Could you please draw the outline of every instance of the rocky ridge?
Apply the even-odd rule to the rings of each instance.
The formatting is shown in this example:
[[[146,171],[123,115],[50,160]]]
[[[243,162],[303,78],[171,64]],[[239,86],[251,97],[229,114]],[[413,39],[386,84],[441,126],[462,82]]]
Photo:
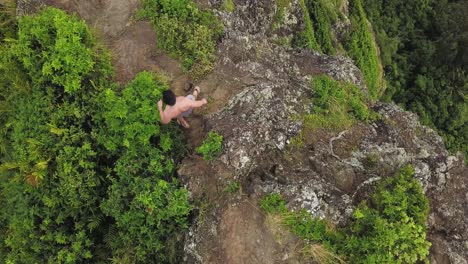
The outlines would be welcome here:
[[[298,259],[285,246],[278,243],[258,207],[258,198],[270,192],[279,192],[287,199],[289,208],[305,208],[312,216],[330,219],[334,224],[341,225],[346,223],[358,202],[368,196],[372,186],[384,177],[391,175],[400,167],[409,163],[414,165],[415,173],[430,201],[429,238],[433,244],[430,257],[431,263],[468,263],[468,207],[467,170],[461,155],[453,156],[446,151],[442,140],[433,130],[420,124],[417,116],[393,104],[376,103],[373,109],[382,115],[382,119],[367,125],[359,124],[339,133],[317,132],[313,143],[299,149],[290,146],[290,141],[302,130],[302,124],[295,116],[309,111],[311,90],[308,84],[311,75],[326,74],[340,80],[350,81],[366,91],[362,76],[349,58],[331,57],[304,50],[297,50],[275,44],[276,35],[271,30],[275,10],[269,1],[235,1],[236,9],[233,13],[218,11],[225,25],[226,33],[218,49],[219,61],[215,68],[228,66],[236,69],[231,79],[249,75],[252,80],[241,91],[231,97],[223,109],[206,116],[206,132],[213,129],[224,136],[224,151],[220,158],[209,163],[194,156],[185,160],[178,173],[198,204],[199,215],[192,225],[185,245],[186,261],[190,263],[298,263]],[[279,33],[291,34],[301,26],[301,16],[298,1],[293,1],[286,13],[285,24]],[[241,194],[229,194],[224,191],[228,184],[236,181],[241,182]],[[214,0],[211,5],[216,8],[221,4]]]

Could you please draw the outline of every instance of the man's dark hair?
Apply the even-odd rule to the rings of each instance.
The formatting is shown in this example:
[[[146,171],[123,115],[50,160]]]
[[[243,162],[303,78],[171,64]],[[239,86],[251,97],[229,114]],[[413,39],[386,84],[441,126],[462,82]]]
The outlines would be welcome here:
[[[174,93],[170,90],[165,90],[163,93],[163,102],[166,104],[171,106],[175,105],[176,101],[176,97]]]

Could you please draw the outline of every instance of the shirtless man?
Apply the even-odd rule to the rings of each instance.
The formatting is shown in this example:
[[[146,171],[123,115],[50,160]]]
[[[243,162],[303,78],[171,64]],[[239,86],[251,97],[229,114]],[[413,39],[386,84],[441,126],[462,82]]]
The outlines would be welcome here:
[[[187,121],[183,118],[191,114],[194,108],[198,108],[208,103],[206,99],[199,100],[195,100],[200,92],[200,87],[196,86],[193,93],[185,97],[183,96],[176,96],[171,90],[167,90],[163,92],[163,99],[158,101],[158,107],[160,115],[161,122],[164,124],[168,124],[171,120],[176,118],[178,123],[184,127],[189,129],[189,125]],[[166,105],[166,107],[163,111],[163,101]]]

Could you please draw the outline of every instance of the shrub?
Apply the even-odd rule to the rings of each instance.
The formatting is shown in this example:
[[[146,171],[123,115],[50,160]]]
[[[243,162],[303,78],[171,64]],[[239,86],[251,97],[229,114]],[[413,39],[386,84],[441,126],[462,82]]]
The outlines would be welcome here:
[[[159,113],[155,103],[162,97],[162,91],[168,89],[166,85],[156,79],[154,75],[148,72],[141,72],[127,86],[120,94],[109,87],[99,95],[99,107],[103,110],[99,114],[102,120],[95,120],[106,125],[101,130],[107,132],[98,135],[98,141],[103,144],[110,153],[118,153],[119,148],[134,148],[131,143],[141,146],[150,146],[150,140],[151,136],[160,136]],[[168,135],[162,135],[162,144],[165,151],[171,149],[171,143]]]
[[[98,142],[102,144],[115,161],[115,166],[113,171],[108,177],[111,182],[108,188],[107,197],[101,204],[101,209],[106,216],[112,217],[115,221],[112,229],[117,230],[109,234],[107,242],[113,252],[113,256],[122,259],[129,258],[139,262],[144,262],[157,259],[161,261],[166,261],[165,248],[166,241],[174,234],[187,226],[186,219],[191,208],[188,203],[188,194],[186,190],[177,187],[177,182],[170,180],[174,169],[174,162],[172,153],[180,151],[180,147],[172,140],[174,133],[169,130],[159,127],[159,116],[156,103],[162,96],[162,91],[168,88],[154,75],[147,72],[142,72],[137,75],[120,94],[108,89],[102,93],[99,100],[100,104],[102,121],[96,122],[103,125],[99,129]]]
[[[211,160],[215,158],[221,154],[222,150],[222,148],[223,136],[213,131],[210,131],[207,136],[205,140],[203,142],[196,150],[196,152],[202,155],[204,160]]]
[[[354,219],[350,227],[351,233],[344,247],[350,253],[350,259],[355,262],[364,263],[376,262],[383,263],[417,263],[425,260],[429,253],[430,243],[426,239],[426,224],[429,208],[428,201],[424,194],[420,185],[413,177],[414,171],[412,167],[406,165],[393,177],[389,177],[379,184],[376,192],[372,198],[371,208],[363,202],[354,213]]]
[[[89,47],[94,41],[85,23],[79,20],[75,17],[68,18],[63,12],[56,9],[47,8],[40,15],[23,17],[20,21],[20,28],[18,36],[18,40],[12,48],[12,52],[16,60],[20,62],[29,76],[37,82],[42,84],[48,82],[64,88],[66,93],[72,93],[81,88],[81,82],[84,76],[88,75],[92,71],[94,64],[92,51]]]
[[[276,212],[283,213],[287,212],[286,202],[284,200],[281,196],[281,195],[277,193],[273,193],[265,196],[260,200],[260,207],[266,212],[270,214]]]
[[[350,83],[339,82],[325,75],[312,77],[311,86],[314,92],[312,99],[312,113],[302,116],[304,124],[304,129],[299,137],[306,137],[309,133],[314,131],[319,128],[334,131],[345,129],[353,125],[357,120],[367,122],[375,118],[376,114],[368,108],[365,96],[358,87]],[[297,142],[303,142],[303,139],[296,139]]]
[[[158,37],[158,43],[159,47],[167,51],[174,56],[180,59],[185,70],[190,71],[195,78],[200,77],[210,71],[215,58],[214,54],[217,40],[220,38],[223,30],[222,24],[211,11],[200,10],[191,0],[179,0],[175,1],[161,0],[143,0],[143,6],[138,15],[141,18],[148,18],[153,24]]]
[[[308,243],[307,249],[316,243],[320,243],[324,248],[324,256],[332,258],[337,262],[342,261],[338,254],[344,256],[349,263],[417,263],[425,260],[429,253],[430,244],[426,239],[426,221],[428,214],[428,200],[424,195],[421,187],[417,181],[412,178],[413,169],[408,166],[401,169],[394,177],[390,177],[379,184],[376,191],[368,205],[363,201],[354,212],[352,221],[348,226],[338,229],[331,228],[325,220],[311,218],[306,211],[292,212],[287,210],[286,204],[279,194],[266,195],[260,202],[260,207],[269,214],[281,214],[284,224],[290,228],[293,233],[302,238]]]
[[[108,57],[97,48],[85,24],[74,17],[69,17],[62,11],[48,7],[36,15],[21,17],[18,22],[17,38],[8,42],[2,51],[0,69],[3,77],[0,83],[2,91],[2,103],[10,108],[3,114],[6,126],[2,128],[1,144],[5,152],[1,157],[3,170],[0,177],[2,212],[0,217],[6,231],[1,239],[5,254],[2,258],[9,262],[23,261],[28,263],[47,262],[71,263],[92,259],[92,239],[100,232],[96,229],[104,215],[94,208],[103,194],[105,181],[97,175],[97,153],[90,135],[90,120],[96,109],[92,97],[99,92],[100,85],[106,82],[111,72]]]
[[[240,190],[240,186],[239,182],[235,181],[231,183],[226,187],[225,191],[229,193],[235,193],[239,191]]]

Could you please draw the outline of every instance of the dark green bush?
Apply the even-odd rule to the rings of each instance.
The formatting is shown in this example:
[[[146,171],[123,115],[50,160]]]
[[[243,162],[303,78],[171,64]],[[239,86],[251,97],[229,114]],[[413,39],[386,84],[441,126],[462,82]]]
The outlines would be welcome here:
[[[222,148],[223,136],[213,131],[210,131],[207,136],[206,138],[201,145],[197,148],[196,147],[196,152],[202,155],[204,160],[211,160],[215,158],[221,154],[222,150]]]
[[[191,73],[193,77],[199,77],[209,72],[215,59],[214,55],[216,44],[222,33],[223,29],[222,24],[211,11],[200,10],[191,0],[143,0],[143,6],[138,15],[141,18],[148,18],[153,24],[158,37],[158,43],[159,47],[169,52],[174,56],[180,59],[184,68]]]

